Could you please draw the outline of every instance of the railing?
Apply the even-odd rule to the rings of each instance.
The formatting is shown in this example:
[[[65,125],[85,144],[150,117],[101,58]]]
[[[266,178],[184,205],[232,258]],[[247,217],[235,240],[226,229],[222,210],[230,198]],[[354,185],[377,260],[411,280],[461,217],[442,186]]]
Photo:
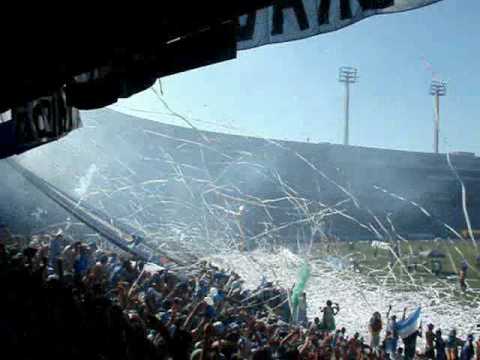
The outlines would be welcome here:
[[[33,185],[48,197],[67,211],[121,250],[134,256],[144,261],[151,261],[155,262],[156,256],[160,257],[164,257],[178,264],[182,265],[182,261],[173,258],[167,254],[160,253],[159,251],[155,251],[143,243],[137,244],[133,241],[136,231],[130,226],[110,221],[109,217],[97,209],[94,209],[87,205],[80,204],[71,197],[39,177],[13,160],[7,159],[7,163]]]

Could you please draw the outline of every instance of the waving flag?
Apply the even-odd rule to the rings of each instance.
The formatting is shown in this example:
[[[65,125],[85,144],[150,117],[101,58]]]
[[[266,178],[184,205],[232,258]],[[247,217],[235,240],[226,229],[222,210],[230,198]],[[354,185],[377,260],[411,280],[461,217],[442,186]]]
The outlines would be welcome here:
[[[292,304],[295,308],[299,303],[299,299],[304,290],[309,279],[311,274],[310,271],[310,267],[309,265],[306,261],[302,266],[299,272],[296,284],[292,292],[292,296],[291,298]]]
[[[399,335],[401,338],[405,338],[412,334],[413,333],[419,328],[421,319],[421,308],[419,307],[404,320],[398,321],[396,327],[397,325],[397,330]]]
[[[271,6],[240,17],[237,48],[241,50],[261,46],[266,44],[283,42],[300,39],[336,30],[350,25],[363,19],[374,15],[398,12],[409,10],[432,4],[442,0],[278,0]]]

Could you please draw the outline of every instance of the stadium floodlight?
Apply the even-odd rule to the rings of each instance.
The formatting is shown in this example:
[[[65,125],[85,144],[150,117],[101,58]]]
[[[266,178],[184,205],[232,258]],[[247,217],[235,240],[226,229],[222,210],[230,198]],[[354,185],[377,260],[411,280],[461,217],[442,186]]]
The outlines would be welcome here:
[[[447,90],[446,82],[436,80],[432,80],[430,87],[430,93],[434,98],[434,109],[435,113],[434,132],[434,152],[437,153],[439,152],[439,144],[440,122],[440,96],[446,96]]]
[[[350,100],[350,84],[357,82],[358,78],[358,72],[357,68],[344,66],[339,68],[339,76],[338,81],[345,84],[345,116],[344,139],[344,145],[349,145],[349,122]]]

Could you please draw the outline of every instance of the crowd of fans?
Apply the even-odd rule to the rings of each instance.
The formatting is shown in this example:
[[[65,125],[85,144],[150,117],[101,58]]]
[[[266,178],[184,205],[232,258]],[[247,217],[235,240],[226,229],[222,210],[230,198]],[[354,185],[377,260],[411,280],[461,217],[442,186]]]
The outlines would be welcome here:
[[[369,338],[364,340],[359,333],[348,334],[345,328],[337,328],[334,317],[341,307],[329,301],[312,322],[306,316],[306,293],[302,294],[297,309],[291,310],[289,291],[266,281],[253,290],[246,289],[241,278],[236,273],[220,269],[204,261],[188,266],[157,266],[101,249],[94,244],[68,241],[60,234],[52,237],[37,237],[22,249],[18,243],[0,242],[0,279],[2,287],[0,322],[1,352],[11,359],[97,359],[101,360],[186,359],[390,359],[394,360],[419,358],[432,359],[480,359],[480,340],[475,341],[472,335],[461,341],[453,329],[446,337],[430,323],[422,332],[421,327],[401,340],[395,325],[397,317],[388,315],[385,325],[379,312],[374,313],[368,325]],[[421,349],[417,343],[419,335],[425,339]]]

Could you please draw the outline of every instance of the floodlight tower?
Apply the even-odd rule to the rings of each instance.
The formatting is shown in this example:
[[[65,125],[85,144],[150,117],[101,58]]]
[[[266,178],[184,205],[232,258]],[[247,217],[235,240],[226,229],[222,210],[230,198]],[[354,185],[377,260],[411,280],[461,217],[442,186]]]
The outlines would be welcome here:
[[[447,91],[446,82],[436,80],[432,80],[430,87],[430,93],[434,98],[435,123],[434,128],[434,152],[437,153],[439,152],[439,143],[440,121],[440,97],[446,95],[446,89]]]
[[[344,145],[349,145],[349,121],[350,99],[350,85],[356,82],[358,78],[358,72],[356,68],[352,67],[347,67],[343,66],[345,67],[340,67],[339,72],[339,82],[340,82],[345,84],[345,116],[344,139]]]

